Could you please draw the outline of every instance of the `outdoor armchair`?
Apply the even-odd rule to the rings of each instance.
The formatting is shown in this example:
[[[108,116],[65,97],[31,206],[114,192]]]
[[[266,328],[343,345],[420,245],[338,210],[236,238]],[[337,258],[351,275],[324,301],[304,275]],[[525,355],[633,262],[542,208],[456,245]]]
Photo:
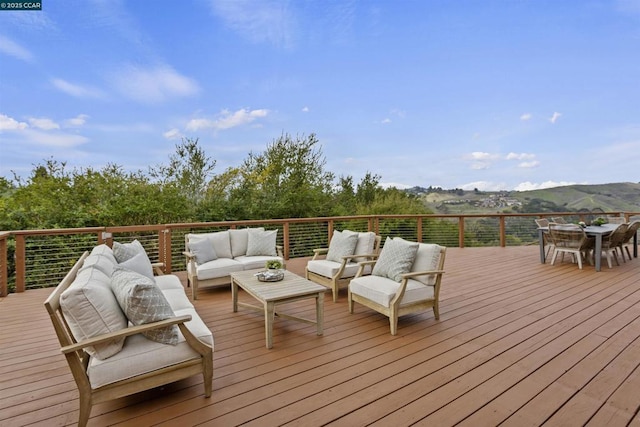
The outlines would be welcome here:
[[[433,308],[435,320],[439,320],[439,297],[446,252],[446,248],[435,244],[409,242],[401,238],[387,239],[384,246],[377,260],[361,262],[359,270],[354,279],[349,283],[348,292],[348,304],[350,313],[354,313],[354,303],[358,303],[389,317],[391,335],[396,335],[399,316]],[[361,275],[368,266],[372,267],[372,274],[365,276]]]
[[[305,269],[305,277],[309,280],[327,287],[333,291],[333,302],[337,302],[340,287],[346,286],[358,271],[360,261],[368,261],[376,258],[380,248],[381,237],[373,232],[362,232],[358,233],[347,230],[342,231],[334,231],[329,247],[314,249],[313,259],[309,260]],[[370,273],[371,269],[367,268],[363,274]]]
[[[554,265],[558,254],[571,253],[577,261],[579,268],[582,269],[582,263],[583,259],[588,259],[589,252],[594,248],[594,238],[587,236],[584,230],[581,226],[574,224],[560,224],[551,222],[549,225],[549,234],[554,247],[554,252],[550,265]]]

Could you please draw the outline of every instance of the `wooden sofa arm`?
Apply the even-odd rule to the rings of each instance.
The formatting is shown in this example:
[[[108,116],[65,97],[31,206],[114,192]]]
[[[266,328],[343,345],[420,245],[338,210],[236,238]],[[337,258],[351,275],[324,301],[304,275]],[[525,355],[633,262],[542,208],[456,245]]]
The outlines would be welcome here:
[[[401,276],[403,279],[406,278],[412,278],[417,276],[428,275],[440,274],[444,274],[446,272],[443,270],[432,270],[428,271],[424,271],[412,272],[406,273]]]
[[[377,261],[377,259],[373,259],[373,260],[359,262],[358,264],[359,266],[358,270],[354,278],[360,277],[363,275],[365,267],[367,266],[371,266],[373,268]]]
[[[313,254],[312,260],[314,260],[318,259],[318,256],[322,255],[326,255],[328,252],[328,248],[315,248],[317,249],[313,249],[314,256]]]
[[[62,347],[60,351],[64,354],[74,352],[92,346],[117,339],[126,337],[147,331],[169,326],[176,324],[183,327],[184,323],[192,319],[192,315],[183,315],[159,321],[141,325],[129,327],[112,333],[104,334],[81,341],[74,344]]]
[[[156,262],[151,264],[154,272],[154,275],[159,276],[165,275],[164,274],[164,270],[165,264],[162,262]]]

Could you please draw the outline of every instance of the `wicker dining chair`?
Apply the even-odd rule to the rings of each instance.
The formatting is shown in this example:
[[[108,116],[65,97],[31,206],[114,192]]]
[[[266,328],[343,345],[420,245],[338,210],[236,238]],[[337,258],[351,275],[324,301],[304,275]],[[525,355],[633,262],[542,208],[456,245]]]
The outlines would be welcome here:
[[[543,232],[542,237],[543,235],[543,247],[547,249],[545,249],[545,261],[549,257],[549,253],[553,250],[553,244],[550,238],[547,233]],[[548,228],[550,221],[545,218],[539,218],[535,220],[536,225],[540,228]]]
[[[630,261],[633,259],[629,250],[629,246],[633,244],[633,239],[635,235],[640,227],[640,220],[636,220],[626,224],[628,225],[627,230],[623,239],[619,246],[618,246],[622,256],[623,262],[627,262],[625,260],[624,250],[626,250],[628,257]]]
[[[554,246],[554,252],[550,265],[554,265],[558,254],[570,253],[574,256],[580,269],[582,270],[583,260],[588,260],[590,251],[594,248],[595,238],[587,236],[583,228],[575,224],[558,224],[553,222],[549,224],[549,234]]]
[[[593,254],[596,256],[606,255],[607,263],[609,268],[612,268],[611,258],[614,258],[616,262],[616,265],[620,265],[617,255],[617,249],[622,245],[625,236],[629,226],[625,223],[618,225],[616,229],[607,235],[602,237],[602,254]]]

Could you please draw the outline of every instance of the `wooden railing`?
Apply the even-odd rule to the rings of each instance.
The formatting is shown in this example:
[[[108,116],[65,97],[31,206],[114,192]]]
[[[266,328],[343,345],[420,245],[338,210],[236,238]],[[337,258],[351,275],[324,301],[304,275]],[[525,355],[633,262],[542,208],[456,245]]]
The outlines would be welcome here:
[[[334,229],[349,229],[355,231],[373,231],[382,236],[402,237],[408,240],[437,243],[449,247],[482,246],[508,246],[537,244],[537,230],[533,218],[565,216],[569,222],[589,221],[592,214],[586,213],[564,212],[565,213],[481,214],[379,215],[238,221],[85,228],[11,231],[0,232],[0,297],[6,296],[10,291],[21,292],[31,288],[54,286],[60,281],[83,252],[98,244],[137,239],[142,243],[152,261],[164,262],[166,273],[184,270],[185,266],[183,254],[185,234],[245,227],[263,226],[269,229],[278,229],[278,244],[282,245],[287,259],[312,255],[313,248],[327,247]],[[640,216],[640,212],[610,212],[598,215],[621,216],[628,220],[633,217]]]

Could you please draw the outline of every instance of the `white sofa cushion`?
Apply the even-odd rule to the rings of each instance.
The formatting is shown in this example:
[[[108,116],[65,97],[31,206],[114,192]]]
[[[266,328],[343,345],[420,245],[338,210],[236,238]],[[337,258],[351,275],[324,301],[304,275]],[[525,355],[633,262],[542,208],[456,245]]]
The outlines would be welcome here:
[[[393,238],[387,237],[384,246],[376,263],[373,268],[372,275],[386,277],[398,282],[402,280],[402,274],[408,273],[413,265],[419,244],[416,242],[410,242],[400,238]]]
[[[74,337],[78,341],[123,329],[127,326],[127,319],[120,307],[110,287],[110,278],[98,268],[90,267],[79,271],[73,283],[61,294],[60,301],[62,311]],[[89,354],[99,359],[109,358],[121,350],[124,340],[120,339],[85,349]]]
[[[231,273],[244,270],[243,264],[237,260],[230,258],[218,258],[218,259],[196,266],[196,274],[199,280],[204,280],[229,276]]]
[[[163,293],[153,280],[134,271],[118,266],[111,277],[111,288],[119,304],[129,321],[134,325],[141,325],[174,317],[174,312]],[[152,340],[162,343],[174,345],[178,343],[178,329],[176,325],[144,332],[143,335]]]
[[[162,291],[171,307],[175,313],[180,310],[188,308],[195,308],[186,295],[184,288],[177,276],[169,274],[167,275],[155,276],[155,281],[157,286]]]
[[[389,307],[391,301],[395,296],[401,284],[389,278],[372,275],[357,278],[350,281],[349,288],[351,293],[358,295],[375,302],[385,307]],[[433,286],[428,286],[416,280],[408,279],[407,286],[402,300],[400,306],[406,305],[418,301],[432,299],[434,298],[434,290]]]
[[[117,264],[117,260],[115,258],[113,254],[113,250],[107,245],[106,244],[102,244],[96,246],[92,249],[90,254],[93,255],[101,255],[105,256],[112,261],[114,265]]]
[[[134,335],[127,338],[122,351],[109,359],[101,360],[92,357],[89,362],[88,373],[92,387],[97,388],[112,383],[156,370],[166,366],[170,366],[183,361],[200,358],[199,354],[189,347],[182,334],[178,332],[178,344],[174,346],[168,346],[147,339],[140,334]],[[184,323],[196,337],[213,347],[214,342],[212,333],[192,307],[175,311],[176,316],[188,314],[192,315],[192,320]]]
[[[131,270],[143,275],[153,280],[154,276],[153,267],[146,253],[147,252],[141,252],[126,260],[118,264],[119,267],[123,267],[129,270]]]
[[[246,255],[249,256],[277,256],[276,250],[277,230],[270,230],[266,231],[263,229],[254,228],[256,229],[248,229],[248,237]]]
[[[284,264],[284,260],[280,257],[275,256],[240,256],[233,259],[242,265],[243,270],[250,270],[255,269],[266,268],[266,262],[272,260],[277,260]]]
[[[416,255],[415,259],[410,271],[414,272],[417,271],[427,271],[436,270],[438,267],[440,259],[442,247],[436,244],[430,244],[420,243]],[[436,281],[436,275],[430,275],[426,276],[416,276],[414,279],[419,281],[427,285],[435,285]]]
[[[89,268],[97,268],[109,277],[112,275],[113,271],[117,264],[114,257],[101,254],[89,254],[85,259],[81,268],[81,270]]]
[[[240,256],[246,255],[248,246],[248,238],[249,230],[257,230],[264,231],[264,227],[255,227],[257,228],[229,229],[232,254],[233,258]]]
[[[341,262],[343,256],[349,256],[354,254],[358,241],[358,233],[352,232],[347,230],[341,231],[335,230],[331,239],[326,257],[325,259],[330,261]]]

